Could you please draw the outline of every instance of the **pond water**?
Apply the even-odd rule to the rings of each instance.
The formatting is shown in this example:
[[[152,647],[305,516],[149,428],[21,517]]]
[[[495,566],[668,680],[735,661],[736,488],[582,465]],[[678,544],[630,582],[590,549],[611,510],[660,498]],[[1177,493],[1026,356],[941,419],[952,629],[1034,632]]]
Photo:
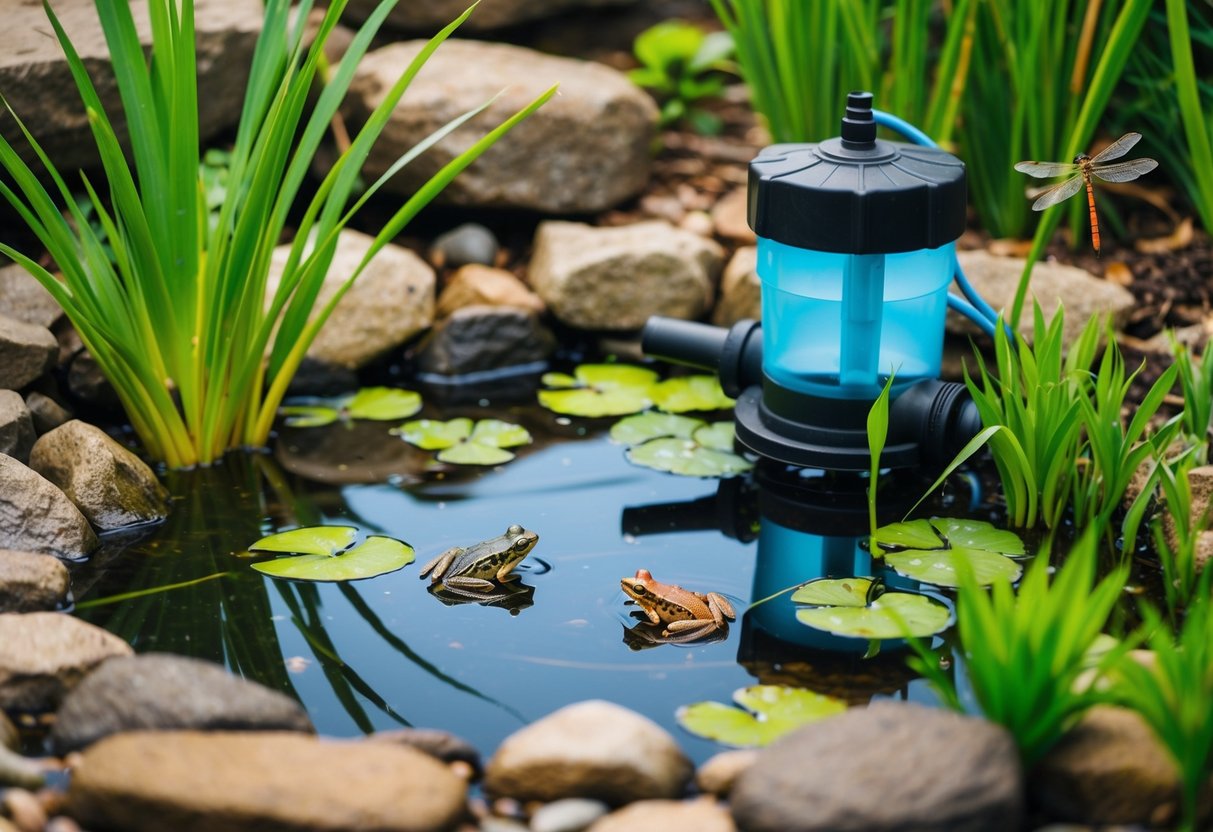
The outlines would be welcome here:
[[[168,477],[176,501],[170,520],[135,542],[114,541],[76,574],[78,614],[128,639],[138,652],[163,651],[206,658],[301,700],[321,733],[343,737],[406,725],[448,729],[488,753],[517,728],[571,702],[602,697],[636,710],[672,731],[693,759],[702,760],[720,748],[677,728],[677,707],[700,700],[728,701],[736,689],[759,682],[800,684],[859,703],[879,695],[934,701],[924,683],[912,680],[897,649],[863,660],[867,642],[823,636],[796,623],[786,596],[744,616],[752,600],[817,575],[870,574],[866,556],[857,543],[867,524],[863,501],[853,493],[805,507],[792,500],[798,493],[824,494],[821,480],[768,482],[770,475],[722,481],[684,478],[633,466],[604,434],[608,423],[561,419],[534,406],[494,407],[471,405],[423,415],[497,417],[524,424],[538,440],[499,468],[425,471],[429,456],[388,435],[389,424],[364,422],[282,434],[275,455],[231,454],[215,467]],[[345,584],[282,581],[254,572],[243,550],[264,534],[317,523],[350,524],[365,534],[387,534],[415,546],[418,561],[392,574]],[[515,522],[537,532],[541,540],[518,571],[520,592],[495,604],[443,603],[418,576],[420,565],[450,547],[495,537]],[[659,580],[728,597],[740,616],[722,640],[682,645],[646,643],[629,631],[637,622],[619,584],[641,567]],[[111,603],[115,595],[177,584],[177,588]]]

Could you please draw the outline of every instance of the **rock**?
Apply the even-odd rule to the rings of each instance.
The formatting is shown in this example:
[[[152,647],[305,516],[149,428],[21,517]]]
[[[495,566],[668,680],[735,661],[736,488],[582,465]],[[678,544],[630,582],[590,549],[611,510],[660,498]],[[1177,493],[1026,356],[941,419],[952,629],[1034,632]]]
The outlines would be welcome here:
[[[756,241],[756,233],[749,227],[747,215],[747,189],[739,188],[730,192],[717,201],[711,212],[715,232],[722,237],[748,245],[753,245]]]
[[[141,523],[161,521],[168,515],[169,493],[145,463],[98,428],[78,420],[73,420],[39,437],[30,455],[30,467],[63,490],[95,527],[102,530],[111,530]]]
[[[16,728],[1,709],[0,711],[0,747],[12,750],[17,750],[19,743],[19,737]]]
[[[281,693],[228,673],[222,666],[191,658],[164,654],[147,654],[117,658],[104,662],[69,693],[57,713],[51,736],[53,749],[60,755],[85,748],[105,737],[125,731],[190,729],[194,730],[281,731],[315,732],[309,717],[297,701]]]
[[[582,832],[602,816],[606,815],[610,808],[600,801],[580,798],[568,798],[545,804],[533,813],[530,820],[530,832]]]
[[[58,351],[58,342],[47,328],[26,322],[0,314],[0,389],[18,390],[36,379],[53,367]]]
[[[753,749],[740,749],[717,753],[698,767],[695,776],[695,784],[703,792],[723,799],[728,797],[738,777],[751,767],[758,758],[758,752]]]
[[[710,307],[722,260],[722,249],[715,243],[658,220],[611,228],[598,228],[576,223],[549,221],[539,225],[528,280],[555,316],[568,325],[585,329],[628,330],[641,328],[651,315],[695,319]]]
[[[628,4],[635,0],[490,0],[481,4],[463,26],[469,31],[484,31],[517,24],[580,8]],[[432,32],[450,23],[468,7],[462,0],[410,0],[410,2],[398,4],[387,17],[387,25],[404,30]],[[348,7],[349,17],[363,21],[377,5],[373,0],[352,0]]]
[[[471,264],[490,266],[494,264],[499,248],[499,243],[492,231],[482,225],[475,223],[464,223],[436,238],[431,245],[430,257],[435,266],[457,268]]]
[[[33,793],[24,789],[13,789],[6,792],[0,800],[0,807],[5,815],[12,819],[17,828],[25,832],[41,832],[47,821],[47,815],[41,803]]]
[[[25,404],[30,413],[34,430],[37,435],[41,435],[58,427],[71,419],[73,414],[49,396],[37,391],[32,391],[25,397]]]
[[[49,555],[4,549],[0,549],[0,613],[16,613],[52,610],[63,606],[66,602],[70,584],[70,578],[67,568],[57,559]]]
[[[324,362],[305,356],[288,386],[287,397],[330,397],[345,394],[360,387],[357,372],[350,368]]]
[[[1023,809],[1020,763],[1011,735],[991,723],[939,709],[892,702],[879,702],[803,727],[761,751],[755,764],[740,776],[731,793],[732,814],[739,828],[752,832],[816,832],[820,830],[896,830],[902,832],[961,830],[1018,830]]]
[[[382,743],[324,741],[293,733],[260,733],[137,732],[112,736],[88,748],[74,772],[68,795],[68,814],[88,828],[122,829],[128,832],[161,832],[168,827],[198,832],[259,832],[266,830],[314,832],[361,829],[379,832],[440,832],[451,829],[465,814],[466,784],[440,763],[414,749]]]
[[[383,174],[401,154],[455,117],[494,98],[487,111],[445,137],[386,183],[383,190],[410,197],[430,176],[557,81],[561,92],[502,138],[444,189],[438,200],[459,205],[533,210],[548,213],[588,213],[606,209],[642,191],[648,180],[657,113],[651,98],[617,71],[601,64],[547,55],[517,46],[451,39],[442,45],[415,78],[368,157],[362,174],[370,180]],[[366,55],[351,86],[350,119],[362,123],[425,44],[424,40],[392,44]]]
[[[66,495],[43,477],[11,457],[0,455],[0,548],[38,552],[71,559],[86,556],[100,544],[85,516]]]
[[[555,347],[555,337],[540,323],[537,314],[521,309],[505,307],[469,306],[458,310],[435,326],[421,346],[418,357],[418,368],[421,372],[445,375],[458,375],[542,362],[551,354]]]
[[[588,832],[634,832],[641,829],[666,830],[694,830],[698,832],[735,832],[736,827],[727,810],[712,801],[700,800],[685,802],[669,800],[646,800],[633,803],[596,822],[589,828]]]
[[[1154,827],[1174,818],[1178,810],[1180,784],[1175,766],[1146,723],[1133,711],[1109,706],[1096,706],[1086,713],[1077,724],[1032,770],[1028,784],[1030,795],[1051,817],[1092,824],[1142,824]]]
[[[51,612],[35,612],[23,614],[0,613],[0,710],[52,711],[68,691],[99,663],[110,657],[130,655],[133,651],[126,642],[100,628],[63,613]]]
[[[728,327],[743,319],[761,320],[761,281],[756,270],[757,250],[755,246],[746,246],[737,249],[724,271],[721,281],[721,295],[712,315],[712,321],[715,325]]]
[[[25,789],[39,788],[45,781],[43,770],[38,763],[15,752],[0,744],[0,794],[12,794],[11,790],[5,793],[4,787],[13,786]],[[42,825],[29,827],[38,831],[42,830]],[[0,832],[5,828],[0,825]]]
[[[479,305],[513,307],[541,313],[546,309],[542,300],[509,271],[472,264],[461,267],[452,276],[438,298],[436,316],[443,318],[466,306]]]
[[[506,737],[486,768],[485,789],[492,795],[547,802],[570,797],[587,797],[617,805],[641,799],[680,796],[693,771],[691,765],[671,736],[650,720],[618,705],[596,699],[567,706]]]
[[[99,159],[84,107],[63,54],[40,3],[6,3],[4,25],[0,30],[0,89],[67,181],[78,184],[77,169],[99,166]],[[197,0],[195,13],[199,117],[203,141],[236,124],[240,116],[253,48],[264,18],[260,6],[237,0]],[[85,65],[123,145],[127,146],[127,133],[101,27],[92,0],[62,0],[54,4],[55,11]],[[147,4],[134,3],[130,5],[144,44],[150,44]],[[18,131],[9,113],[0,114],[0,132],[11,139]],[[22,142],[19,151],[29,161],[35,158]],[[35,37],[32,32],[47,33]]]
[[[1132,294],[1122,287],[1095,277],[1083,269],[1054,262],[1040,262],[1034,269],[1020,325],[1020,332],[1030,339],[1033,326],[1033,298],[1039,303],[1047,318],[1051,320],[1060,302],[1065,310],[1064,342],[1067,346],[1073,342],[1091,317],[1102,314],[1110,314],[1115,328],[1119,330],[1125,323],[1136,302]],[[1009,310],[1026,261],[1022,258],[1000,257],[981,249],[957,252],[958,261],[971,285],[996,310]],[[947,331],[965,336],[979,333],[975,325],[950,309],[947,318]]]
[[[419,256],[400,246],[389,244],[378,253],[338,304],[306,354],[317,361],[353,369],[357,369],[395,349],[432,324],[436,279],[433,271]],[[340,233],[334,258],[316,301],[315,312],[319,311],[353,272],[372,244],[373,237],[348,229]],[[289,245],[276,247],[272,257],[267,293],[267,304],[277,289],[289,252]]]
[[[35,435],[32,417],[21,395],[11,390],[0,390],[0,452],[23,462],[28,462],[29,454],[34,442]]]
[[[480,756],[476,748],[465,740],[447,732],[435,729],[404,728],[394,730],[376,732],[366,737],[366,741],[405,745],[428,754],[445,763],[459,762],[467,764],[472,770],[475,777],[479,777],[482,771]]]
[[[0,268],[0,314],[49,329],[64,315],[63,310],[48,290],[21,265],[13,264]]]
[[[121,409],[121,402],[113,386],[92,354],[87,349],[74,353],[69,367],[67,386],[71,394],[85,403],[104,410],[116,411]]]

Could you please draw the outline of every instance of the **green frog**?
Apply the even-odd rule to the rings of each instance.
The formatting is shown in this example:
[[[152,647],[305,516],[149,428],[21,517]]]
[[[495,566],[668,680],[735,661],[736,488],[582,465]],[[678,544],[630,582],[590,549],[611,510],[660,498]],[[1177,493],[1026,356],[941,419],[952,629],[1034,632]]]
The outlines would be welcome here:
[[[423,579],[429,574],[432,585],[439,583],[451,589],[487,593],[499,585],[493,581],[504,583],[518,578],[512,571],[534,547],[538,540],[537,534],[516,524],[508,527],[505,533],[467,548],[453,547],[425,565],[420,574]]]

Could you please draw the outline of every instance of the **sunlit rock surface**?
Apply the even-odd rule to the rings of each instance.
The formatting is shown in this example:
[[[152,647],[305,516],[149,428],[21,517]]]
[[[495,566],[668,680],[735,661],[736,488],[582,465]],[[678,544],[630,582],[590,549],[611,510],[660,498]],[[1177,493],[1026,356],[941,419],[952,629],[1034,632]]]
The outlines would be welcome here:
[[[40,326],[49,328],[63,316],[63,310],[46,289],[20,265],[15,264],[0,267],[0,314]]]
[[[478,305],[514,307],[540,313],[546,310],[542,300],[520,280],[508,271],[472,264],[461,267],[450,277],[438,298],[437,307],[437,317],[445,317],[466,306]]]
[[[53,334],[44,327],[0,314],[0,388],[18,390],[33,381],[53,367],[58,353],[58,344]]]
[[[644,800],[629,805],[599,820],[589,827],[588,832],[633,832],[638,829],[693,830],[697,832],[733,832],[736,828],[727,810],[712,801],[704,800],[683,802],[670,800]]]
[[[35,435],[32,416],[24,400],[19,393],[11,390],[0,390],[0,453],[6,454],[22,462],[28,462],[29,454],[34,442]]]
[[[58,488],[42,476],[8,455],[0,455],[0,547],[49,554],[71,559],[81,558],[94,550],[100,543],[88,521],[72,501]]]
[[[63,613],[49,612],[0,614],[0,710],[52,711],[71,688],[99,663],[113,656],[131,655],[132,650],[126,642],[100,628]]]
[[[69,588],[69,573],[65,566],[53,556],[29,552],[0,549],[0,613],[36,612],[55,609],[65,603]]]
[[[720,298],[712,313],[712,321],[715,325],[728,327],[740,320],[747,319],[759,320],[761,316],[761,282],[757,272],[757,248],[753,246],[744,246],[737,249],[725,268],[721,281]]]

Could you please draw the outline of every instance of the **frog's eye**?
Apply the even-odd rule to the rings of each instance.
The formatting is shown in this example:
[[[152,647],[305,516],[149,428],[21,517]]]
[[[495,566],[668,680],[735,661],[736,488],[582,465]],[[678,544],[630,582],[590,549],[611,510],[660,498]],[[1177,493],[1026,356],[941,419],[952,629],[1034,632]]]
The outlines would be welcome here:
[[[527,549],[528,545],[528,540],[524,537],[518,537],[513,544],[513,548],[519,551],[523,551]]]
[[[638,595],[642,596],[647,594],[647,589],[644,585],[639,583],[632,584],[632,587],[634,592]]]

